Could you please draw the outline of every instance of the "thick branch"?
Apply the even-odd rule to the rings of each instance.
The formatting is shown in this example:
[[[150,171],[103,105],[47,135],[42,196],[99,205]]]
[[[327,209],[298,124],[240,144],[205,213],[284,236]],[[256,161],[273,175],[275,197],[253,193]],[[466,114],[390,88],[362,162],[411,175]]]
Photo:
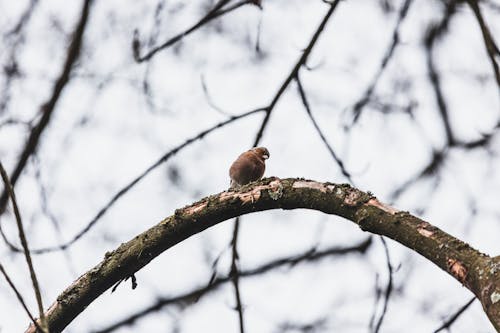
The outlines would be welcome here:
[[[475,294],[481,302],[493,325],[500,330],[500,257],[492,258],[474,249],[467,244],[407,212],[400,212],[379,202],[375,197],[345,184],[322,183],[301,179],[279,179],[269,178],[248,185],[235,192],[228,191],[207,197],[189,206],[176,210],[175,214],[165,219],[155,226],[123,244],[113,251],[106,254],[102,262],[83,275],[64,291],[46,313],[51,333],[60,332],[95,299],[118,281],[135,273],[164,251],[187,238],[220,222],[248,213],[276,209],[290,209],[305,208],[343,217],[359,225],[362,230],[388,237],[419,253],[447,272]],[[33,324],[26,332],[36,332]]]

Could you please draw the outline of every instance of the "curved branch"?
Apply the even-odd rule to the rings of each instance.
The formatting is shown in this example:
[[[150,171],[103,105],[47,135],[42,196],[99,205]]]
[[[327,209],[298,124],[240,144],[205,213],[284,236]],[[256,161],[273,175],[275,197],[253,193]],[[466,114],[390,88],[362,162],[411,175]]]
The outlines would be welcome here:
[[[64,291],[46,312],[51,333],[60,332],[94,300],[118,281],[132,275],[166,250],[189,237],[225,220],[253,212],[275,209],[290,209],[305,208],[343,217],[357,224],[363,230],[375,234],[386,236],[419,253],[447,272],[475,294],[481,302],[490,320],[496,329],[500,329],[500,257],[493,258],[481,253],[467,244],[407,212],[402,212],[383,204],[370,194],[361,191],[346,184],[321,183],[315,181],[293,178],[286,179],[268,178],[243,187],[237,191],[226,191],[205,198],[193,204],[177,210],[158,224],[108,253],[99,264],[84,274]],[[36,328],[32,324],[26,332],[36,332]]]

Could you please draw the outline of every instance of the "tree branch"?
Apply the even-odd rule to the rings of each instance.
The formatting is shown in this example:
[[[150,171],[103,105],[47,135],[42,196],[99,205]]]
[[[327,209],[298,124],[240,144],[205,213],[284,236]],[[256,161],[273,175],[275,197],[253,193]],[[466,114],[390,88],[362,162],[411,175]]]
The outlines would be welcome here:
[[[204,130],[168,151],[146,169],[140,174],[114,194],[111,198],[84,227],[67,241],[57,245],[47,247],[32,249],[30,253],[37,254],[42,254],[52,252],[65,250],[71,246],[85,235],[90,230],[94,227],[97,223],[117,201],[151,172],[167,161],[181,150],[195,142],[202,139],[207,135],[212,132],[236,121],[254,114],[265,111],[265,108],[260,108],[237,115],[232,116],[225,120],[216,124],[213,126]],[[8,243],[11,250],[15,252],[22,252],[22,249],[19,248],[12,244]]]
[[[296,78],[301,68],[307,64],[307,60],[315,45],[326,26],[329,20],[332,16],[340,0],[336,0],[331,3],[329,9],[316,30],[309,43],[302,53],[302,54],[294,66],[292,70],[283,83],[269,105],[267,109],[266,115],[260,127],[253,145],[257,146],[261,139],[264,131],[268,123],[272,111],[294,78]]]
[[[211,10],[197,22],[192,26],[186,30],[170,38],[160,45],[152,48],[143,55],[140,55],[140,48],[141,44],[138,38],[138,33],[137,29],[132,43],[133,49],[134,60],[139,63],[150,60],[156,53],[173,45],[182,40],[183,38],[199,29],[213,20],[219,17],[229,13],[245,5],[250,4],[260,6],[256,0],[247,0],[241,1],[226,8],[224,8],[231,0],[219,0]]]
[[[383,204],[370,194],[361,191],[346,184],[321,183],[314,181],[295,178],[283,179],[267,178],[243,187],[237,191],[225,191],[205,198],[193,204],[177,210],[158,224],[127,242],[122,244],[114,251],[106,253],[103,261],[83,275],[64,291],[46,312],[51,333],[60,332],[95,299],[118,281],[135,273],[164,251],[193,235],[226,220],[253,212],[275,209],[288,209],[307,208],[343,217],[357,224],[362,230],[388,237],[417,252],[425,257],[452,276],[476,295],[496,329],[500,329],[500,257],[493,258],[481,253],[467,244],[432,225],[406,212],[399,211]],[[32,324],[26,332],[35,332],[36,328]]]
[[[0,160],[0,174],[3,181],[6,191],[11,199],[18,231],[20,241],[22,245],[23,251],[27,265],[29,270],[32,283],[36,300],[38,305],[39,315],[41,319],[41,327],[43,328],[43,332],[46,332],[46,319],[44,315],[42,298],[41,295],[40,288],[36,274],[32,260],[24,228],[19,209],[18,208],[16,197],[11,183],[5,170]],[[7,277],[6,273],[3,274]]]
[[[18,300],[22,306],[26,313],[38,330],[43,331],[42,329],[29,310],[24,299],[19,291],[15,286],[13,282],[5,270],[2,264],[0,262],[0,271],[15,294]]]
[[[244,278],[257,277],[285,267],[291,269],[300,264],[311,264],[327,258],[333,258],[339,256],[343,257],[349,254],[365,254],[372,244],[372,238],[369,237],[359,243],[348,247],[331,246],[323,250],[319,250],[313,247],[301,254],[283,257],[278,259],[271,260],[254,268],[239,271],[239,278]],[[152,313],[157,312],[168,306],[175,305],[184,307],[197,302],[204,296],[216,291],[224,284],[231,282],[231,276],[214,278],[210,284],[205,286],[196,288],[178,295],[167,297],[161,297],[152,304],[105,328],[94,331],[91,333],[110,333],[125,326],[131,326],[139,320]]]
[[[496,61],[496,57],[500,55],[500,51],[494,40],[492,35],[485,21],[481,12],[479,4],[477,0],[467,0],[467,2],[473,11],[482,33],[486,50],[493,69],[493,71],[498,89],[500,90],[500,71],[498,63]]]
[[[19,159],[10,178],[12,185],[14,186],[25,167],[30,156],[36,151],[42,134],[48,124],[55,109],[56,104],[64,88],[70,79],[70,74],[74,64],[79,57],[85,29],[87,23],[92,0],[85,0],[80,18],[73,34],[73,38],[69,46],[65,62],[61,73],[54,86],[52,94],[47,102],[40,107],[40,112],[42,115],[39,121],[33,128],[23,149]],[[6,206],[8,198],[8,194],[5,189],[0,197],[0,215],[2,214]]]
[[[438,333],[444,330],[449,330],[452,324],[455,323],[458,318],[462,315],[464,311],[466,311],[469,307],[476,299],[477,298],[473,297],[457,311],[439,327],[432,333]]]

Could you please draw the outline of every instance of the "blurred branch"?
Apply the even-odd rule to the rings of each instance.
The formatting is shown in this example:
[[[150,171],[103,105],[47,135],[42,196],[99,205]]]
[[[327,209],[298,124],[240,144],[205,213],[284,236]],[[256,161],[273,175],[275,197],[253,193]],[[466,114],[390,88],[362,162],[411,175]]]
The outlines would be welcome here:
[[[437,177],[444,164],[449,152],[446,148],[443,150],[433,150],[431,159],[429,161],[422,169],[419,173],[406,181],[395,189],[390,195],[391,201],[395,200],[403,193],[411,187],[411,186],[424,179],[432,177]]]
[[[345,184],[321,183],[300,178],[279,179],[275,178],[268,178],[249,184],[236,191],[227,191],[212,195],[179,210],[156,225],[105,255],[104,259],[96,266],[81,276],[64,291],[59,296],[46,313],[51,333],[60,332],[94,300],[118,281],[134,274],[166,250],[195,234],[226,220],[249,213],[273,209],[286,209],[307,208],[343,217],[355,223],[364,231],[389,237],[420,254],[452,276],[476,295],[493,325],[500,330],[500,303],[499,299],[500,281],[500,257],[490,257],[476,250],[469,245],[434,226],[406,212],[399,211],[382,203],[371,195]],[[35,327],[31,326],[25,333],[35,332]]]
[[[73,37],[67,51],[66,59],[62,71],[55,84],[49,100],[40,107],[41,118],[33,128],[23,149],[19,159],[10,177],[11,182],[14,187],[28,160],[38,147],[42,133],[46,128],[49,122],[64,88],[70,80],[70,74],[75,62],[79,56],[83,39],[83,35],[87,24],[90,8],[92,0],[85,0],[83,6],[80,18],[73,34]],[[5,189],[0,197],[0,216],[4,211],[9,197]]]
[[[351,184],[354,184],[351,178],[350,174],[346,169],[343,162],[336,154],[331,146],[326,139],[318,124],[312,114],[310,105],[298,74],[295,78],[302,103],[308,115],[320,137],[323,142],[327,148],[330,154],[336,163],[340,168],[343,175],[348,179]]]
[[[437,329],[432,333],[437,333],[443,330],[449,330],[449,329],[454,322],[462,315],[464,311],[466,311],[469,307],[476,299],[476,297],[473,297],[465,304],[454,314],[447,320],[443,323],[444,324]]]
[[[88,232],[106,213],[113,205],[117,201],[132,188],[151,172],[164,163],[181,150],[193,143],[203,138],[208,134],[216,130],[245,117],[264,111],[266,109],[261,108],[252,110],[230,118],[215,125],[199,133],[195,136],[186,140],[186,141],[172,149],[163,155],[155,162],[128,184],[122,188],[110,199],[108,203],[103,206],[90,222],[67,242],[54,246],[36,249],[30,251],[35,254],[40,254],[57,251],[64,250],[72,245]],[[19,248],[12,246],[12,250],[19,252]]]
[[[413,185],[419,181],[427,178],[436,177],[435,181],[439,183],[439,174],[452,149],[458,149],[471,150],[481,148],[488,148],[491,143],[494,136],[498,131],[500,127],[500,122],[496,123],[489,133],[482,134],[479,139],[468,141],[461,140],[455,136],[450,120],[449,112],[447,103],[443,93],[443,89],[441,83],[441,77],[434,61],[434,48],[447,31],[452,18],[456,12],[457,4],[457,0],[452,0],[444,3],[445,9],[442,18],[436,23],[431,24],[428,29],[424,40],[424,44],[426,53],[426,60],[429,80],[433,89],[435,96],[440,118],[443,124],[446,140],[445,145],[441,148],[433,148],[431,158],[427,164],[414,176],[406,181],[395,189],[390,196],[392,201],[396,199]],[[491,35],[485,24],[483,25],[487,31],[485,37],[485,43]]]
[[[18,63],[18,59],[19,53],[18,49],[24,42],[26,27],[39,2],[38,0],[30,0],[30,2],[20,17],[18,22],[14,26],[13,28],[9,30],[2,36],[6,44],[10,41],[9,47],[6,45],[3,46],[3,51],[8,50],[9,55],[3,66],[3,70],[4,88],[0,97],[0,116],[5,111],[10,101],[13,80],[22,75],[19,70]]]
[[[12,185],[4,168],[0,160],[0,174],[2,178],[4,184],[5,190],[8,194],[11,199],[20,240],[23,248],[23,252],[27,263],[36,299],[41,320],[42,332],[46,332],[47,324],[45,316],[44,311],[40,289],[34,268],[31,257],[30,252],[21,217],[18,207],[14,191]],[[6,273],[2,270],[2,271],[7,279]]]
[[[432,177],[436,177],[436,182],[439,182],[439,175],[449,155],[452,150],[460,149],[468,151],[482,148],[487,149],[491,146],[492,140],[498,132],[500,128],[500,122],[493,127],[490,133],[483,134],[479,139],[468,141],[462,141],[458,140],[452,145],[439,150],[433,150],[431,159],[429,161],[416,175],[406,181],[395,189],[389,196],[391,200],[395,200],[403,193],[419,181],[424,179],[428,179]]]
[[[379,80],[386,68],[389,62],[393,55],[396,48],[400,41],[399,38],[399,33],[400,27],[407,14],[411,4],[412,4],[413,0],[406,0],[403,4],[400,10],[396,25],[393,31],[392,37],[392,41],[385,53],[379,68],[377,72],[369,85],[366,89],[362,96],[354,105],[352,111],[354,115],[353,119],[353,123],[356,123],[359,119],[364,108],[370,101],[376,86]]]
[[[330,257],[339,256],[355,253],[364,254],[372,244],[372,238],[370,237],[353,246],[345,247],[332,246],[323,250],[318,250],[314,247],[301,254],[276,259],[260,265],[252,269],[242,270],[238,273],[240,278],[245,278],[259,276],[285,267],[294,268],[297,264],[314,263]],[[187,292],[176,296],[166,297],[162,297],[153,304],[121,320],[106,328],[93,332],[96,333],[110,333],[124,326],[130,326],[140,319],[167,306],[178,306],[183,308],[198,301],[202,297],[217,290],[223,285],[231,281],[231,276],[215,278],[210,285]]]
[[[496,2],[492,2],[497,0],[481,0],[481,3],[485,4],[487,6],[492,10],[496,11],[500,13],[500,3]]]
[[[390,259],[388,247],[383,237],[379,237],[383,245],[385,254],[386,255],[388,274],[388,281],[387,286],[384,293],[384,302],[382,312],[376,324],[375,323],[374,333],[379,333],[384,318],[387,311],[390,296],[393,290],[393,268]]]
[[[326,3],[330,6],[326,14],[323,18],[304,51],[290,72],[265,110],[266,114],[261,124],[254,141],[253,147],[257,147],[262,139],[263,133],[266,128],[272,112],[280,99],[294,78],[297,78],[300,70],[303,66],[307,66],[307,60],[312,50],[335,10],[340,0],[334,0],[336,1]],[[231,243],[233,244],[232,263],[237,261],[234,245],[237,241],[239,234],[239,226],[240,220],[238,217],[235,221]],[[236,268],[231,272],[234,276],[235,296],[239,303],[241,300],[238,284],[238,274],[239,274],[237,265],[233,265],[232,268]],[[240,323],[242,323],[242,312],[239,310],[240,318]]]
[[[134,59],[139,63],[149,60],[158,52],[171,46],[183,39],[186,36],[192,33],[217,18],[233,11],[243,6],[248,4],[260,6],[260,1],[252,0],[247,0],[239,1],[229,7],[229,5],[233,0],[219,0],[210,11],[191,27],[169,39],[162,44],[151,49],[144,54],[140,55],[141,42],[139,40],[139,34],[137,30],[134,34],[134,37],[132,45]]]
[[[310,333],[314,333],[324,331],[331,331],[327,329],[328,319],[326,316],[324,316],[307,323],[298,322],[295,320],[288,320],[278,325],[276,332],[282,332],[284,333],[289,332]]]
[[[265,117],[260,127],[255,139],[254,143],[254,147],[258,145],[262,137],[264,131],[267,126],[270,116],[273,110],[277,103],[292,81],[298,74],[302,66],[306,66],[307,60],[312,50],[324,29],[330,18],[334,12],[340,0],[336,0],[331,3],[329,3],[330,7],[314,34],[306,48],[304,50],[301,56],[283,83],[267,108]]]
[[[374,308],[373,310],[370,318],[368,327],[370,331],[373,331],[374,327],[375,320],[377,312],[377,308],[381,295],[381,289],[379,286],[379,275],[377,272],[375,275],[375,282],[374,295],[375,293],[374,302]]]
[[[428,163],[413,177],[396,188],[390,196],[393,201],[414,184],[423,179],[438,175],[448,156],[451,149],[457,148],[470,149],[485,147],[489,144],[494,133],[498,132],[498,123],[492,130],[492,132],[484,135],[478,140],[467,142],[459,140],[455,136],[451,125],[447,103],[444,97],[439,73],[434,62],[434,56],[433,52],[436,44],[446,33],[451,20],[456,11],[457,2],[453,0],[447,3],[442,17],[439,22],[431,24],[427,31],[424,42],[429,80],[434,92],[439,113],[445,131],[446,141],[443,148],[437,149],[433,147],[432,156]]]
[[[15,36],[19,34],[30,18],[35,8],[39,1],[37,0],[30,0],[30,2],[26,9],[21,16],[18,22],[14,26],[13,28],[8,31],[7,31],[6,35],[9,36]]]
[[[431,25],[427,32],[425,39],[426,59],[429,79],[435,94],[438,110],[445,130],[446,138],[446,145],[453,145],[455,141],[454,133],[453,133],[450,122],[449,117],[448,107],[442,91],[440,75],[439,74],[434,63],[433,51],[437,41],[442,37],[447,30],[456,8],[456,1],[452,1],[446,5],[446,9],[443,17],[439,23]]]
[[[498,47],[495,43],[494,39],[484,19],[480,9],[478,0],[467,0],[467,2],[471,8],[477,20],[481,30],[486,50],[492,66],[496,81],[499,94],[500,94],[500,72],[498,63],[496,61],[496,57],[500,57],[500,51]]]
[[[15,286],[5,270],[2,264],[0,262],[0,271],[3,275],[9,285],[16,295],[17,298],[30,319],[35,327],[42,332],[44,331],[42,329],[29,310],[24,300],[24,299],[18,290]]]
[[[28,122],[12,118],[8,118],[1,121],[0,122],[0,128],[4,127],[5,126],[10,126],[21,125],[28,128],[31,126],[30,122]]]
[[[235,309],[237,310],[239,318],[239,327],[240,333],[244,333],[244,321],[242,303],[241,298],[241,294],[239,286],[239,256],[237,248],[238,235],[239,229],[239,217],[236,217],[235,222],[233,233],[232,242],[232,257],[230,273],[231,281],[233,285],[234,289],[236,305]]]
[[[220,107],[216,105],[216,104],[212,98],[207,85],[204,75],[201,75],[201,83],[203,92],[207,101],[207,104],[212,108],[218,112],[226,116],[231,116],[231,114],[227,112]]]

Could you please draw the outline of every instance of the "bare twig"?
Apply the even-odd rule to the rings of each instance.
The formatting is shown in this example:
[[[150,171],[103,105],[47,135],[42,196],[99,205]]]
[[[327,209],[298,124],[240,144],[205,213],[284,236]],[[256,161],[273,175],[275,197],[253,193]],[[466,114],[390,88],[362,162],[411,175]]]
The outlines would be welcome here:
[[[10,46],[8,58],[3,66],[3,73],[2,77],[4,81],[4,88],[0,97],[0,114],[3,114],[9,104],[11,97],[12,84],[15,78],[19,77],[21,75],[20,70],[18,65],[19,49],[22,46],[25,39],[25,32],[29,21],[35,11],[39,1],[37,0],[30,0],[30,2],[15,25],[2,36],[6,42],[10,41]],[[4,45],[4,50],[8,50],[7,49]]]
[[[26,313],[31,320],[33,324],[37,327],[37,329],[43,332],[42,328],[41,328],[36,320],[29,310],[24,300],[24,299],[8,275],[4,268],[2,264],[0,262],[0,271],[4,276],[4,277],[9,285],[16,295],[17,298],[21,304]]]
[[[301,68],[306,65],[309,56],[314,46],[315,45],[338,4],[340,0],[337,0],[329,4],[330,8],[319,25],[309,43],[288,75],[269,105],[266,109],[266,115],[263,119],[254,141],[253,147],[257,147],[259,144],[265,129],[269,121],[269,118],[279,100],[294,78],[296,78]],[[234,221],[233,237],[231,241],[233,252],[232,254],[233,264],[238,256],[235,245],[236,243],[237,245],[240,219],[238,218]],[[237,302],[241,300],[238,280],[239,271],[236,265],[231,265],[231,274],[233,274],[233,282],[235,290]],[[242,312],[238,307],[238,311],[240,318],[240,330],[243,329],[242,322],[243,324]]]
[[[500,74],[499,65],[496,60],[496,57],[500,56],[500,51],[494,40],[492,35],[480,10],[479,1],[475,0],[467,0],[467,2],[471,8],[477,20],[481,30],[486,50],[492,66],[496,81],[499,94],[500,92]]]
[[[308,333],[323,332],[327,332],[328,317],[324,316],[311,321],[306,323],[297,322],[295,318],[284,322],[279,324],[276,332],[280,333],[280,332],[284,333],[291,332]]]
[[[455,137],[450,122],[447,104],[445,100],[441,86],[441,82],[440,77],[433,60],[433,52],[435,44],[445,33],[452,18],[455,13],[456,7],[456,1],[453,0],[448,3],[441,19],[437,24],[432,24],[429,28],[425,37],[424,43],[426,51],[426,58],[429,80],[432,86],[435,95],[439,113],[444,128],[446,140],[444,148],[432,150],[432,157],[427,165],[415,176],[408,180],[391,193],[391,199],[394,200],[398,197],[412,185],[421,179],[436,175],[443,165],[445,160],[448,155],[449,148],[462,144]]]
[[[343,175],[349,180],[351,184],[354,184],[351,178],[350,174],[346,169],[342,160],[336,154],[331,146],[326,139],[318,124],[312,114],[310,105],[298,74],[297,73],[296,81],[300,97],[306,111],[321,139],[327,148],[330,154],[336,163],[339,167]]]
[[[22,151],[19,159],[10,177],[11,183],[14,186],[25,167],[29,158],[35,151],[39,144],[41,136],[49,122],[64,88],[70,79],[70,74],[74,64],[79,56],[83,39],[83,36],[88,19],[91,4],[93,0],[85,0],[81,15],[78,23],[73,34],[73,38],[70,44],[64,65],[61,73],[55,84],[49,100],[40,107],[41,116],[39,122],[34,126]],[[5,189],[0,197],[0,215],[4,212],[8,199],[8,195]]]
[[[195,24],[186,30],[172,37],[160,45],[152,48],[143,55],[140,55],[140,42],[137,34],[135,34],[133,44],[133,54],[136,61],[140,63],[149,60],[158,52],[173,45],[181,40],[186,36],[192,33],[205,25],[215,19],[248,4],[252,4],[255,5],[255,0],[248,0],[240,1],[233,5],[226,8],[223,8],[232,1],[230,0],[219,0],[212,9]]]
[[[364,254],[372,244],[372,238],[370,237],[353,246],[345,247],[332,246],[323,250],[318,250],[313,247],[301,254],[289,256],[269,261],[254,268],[240,271],[239,278],[246,278],[259,276],[287,266],[291,268],[304,263],[314,263],[327,258],[349,254]],[[194,289],[176,296],[166,297],[162,297],[151,305],[121,320],[106,328],[93,332],[96,333],[110,333],[124,326],[132,325],[140,319],[167,306],[174,305],[184,307],[197,301],[202,297],[217,290],[221,286],[232,281],[232,276],[215,278],[211,284],[204,287]]]
[[[437,333],[441,331],[446,329],[448,330],[455,321],[462,315],[464,311],[466,311],[469,307],[476,299],[476,297],[472,297],[470,300],[459,309],[447,320],[438,328],[432,333]]]
[[[262,112],[266,109],[261,108],[252,110],[230,118],[215,125],[199,133],[195,136],[186,140],[186,141],[172,149],[163,155],[155,162],[128,184],[119,190],[99,211],[86,226],[68,241],[64,243],[54,246],[31,250],[35,254],[40,254],[57,251],[64,250],[72,245],[77,241],[91,229],[105,214],[113,205],[119,199],[151,172],[164,163],[181,150],[187,146],[201,139],[215,130],[223,127],[235,121],[260,112]],[[15,246],[12,250],[19,251]]]
[[[445,130],[446,138],[446,145],[453,145],[455,141],[454,134],[450,124],[448,108],[441,86],[441,78],[434,62],[433,52],[437,41],[442,37],[447,30],[452,17],[455,11],[456,2],[452,1],[446,8],[446,11],[443,17],[439,23],[431,26],[427,33],[425,40],[426,58],[429,79],[431,83],[435,95],[439,113]]]
[[[230,116],[232,115],[228,113],[218,106],[216,104],[213,100],[209,92],[208,88],[204,75],[201,75],[201,83],[203,92],[207,101],[208,105],[218,112],[226,116]]]
[[[369,322],[368,327],[370,331],[373,331],[375,321],[376,317],[378,304],[381,296],[381,289],[379,286],[379,274],[375,272],[375,283],[374,294],[375,294],[374,301],[374,306]]]
[[[26,9],[21,16],[18,22],[13,27],[13,28],[8,31],[7,31],[6,35],[9,36],[14,36],[18,35],[25,25],[28,20],[30,19],[35,8],[38,3],[38,0],[30,0],[30,2]]]
[[[40,289],[32,261],[29,248],[22,221],[20,213],[18,207],[14,191],[12,185],[4,168],[0,160],[0,174],[3,180],[6,192],[7,192],[11,199],[20,240],[22,245],[26,261],[28,266],[33,287],[36,299],[38,306],[39,313],[43,329],[43,333],[48,326],[46,322]]]
[[[233,235],[232,242],[232,260],[230,273],[231,279],[234,289],[236,304],[235,310],[237,310],[239,318],[239,327],[240,333],[244,333],[244,323],[243,310],[241,298],[241,292],[239,286],[239,256],[237,248],[238,235],[239,229],[239,217],[236,217],[234,225]]]
[[[320,36],[340,0],[336,0],[330,4],[329,2],[330,8],[322,20],[306,48],[303,52],[287,77],[280,87],[269,105],[265,110],[266,114],[256,135],[253,146],[254,147],[258,146],[262,138],[263,133],[268,123],[271,114],[279,100],[294,78],[296,78],[302,66],[305,66],[309,55]],[[237,261],[236,257],[237,253],[234,249],[234,244],[237,244],[237,240],[239,235],[239,226],[240,220],[238,217],[235,221],[231,243],[233,244],[232,261],[233,265]],[[238,302],[241,302],[241,297],[237,277],[239,273],[237,265],[232,266],[232,273],[235,277],[234,278],[235,296]],[[240,329],[243,329],[242,322],[243,324],[242,311],[239,310],[240,322]]]
[[[395,200],[403,193],[419,181],[427,178],[434,177],[438,177],[439,173],[443,167],[449,152],[446,148],[445,150],[433,150],[431,159],[429,161],[422,169],[419,173],[406,181],[395,189],[390,195],[391,201]]]
[[[267,126],[272,111],[279,100],[291,82],[297,75],[302,66],[305,66],[308,58],[312,50],[319,38],[330,18],[334,12],[340,0],[336,0],[331,3],[329,3],[330,7],[314,34],[312,38],[295,65],[289,75],[288,75],[271,102],[266,111],[267,111],[266,115],[260,127],[254,142],[253,146],[257,146],[260,141],[264,131]]]
[[[407,15],[408,11],[413,0],[406,0],[403,4],[400,10],[396,25],[393,31],[391,43],[386,51],[379,68],[377,72],[369,85],[366,89],[362,96],[353,106],[352,111],[354,115],[353,119],[353,123],[356,123],[361,115],[364,107],[367,105],[371,98],[378,82],[393,55],[396,48],[400,41],[399,38],[399,33],[400,27],[403,21]]]
[[[389,299],[393,289],[393,268],[390,260],[389,251],[386,243],[384,238],[380,235],[380,239],[383,245],[386,258],[387,262],[388,276],[388,281],[387,286],[384,293],[384,302],[381,314],[375,326],[374,333],[379,333],[384,318],[387,311]]]

